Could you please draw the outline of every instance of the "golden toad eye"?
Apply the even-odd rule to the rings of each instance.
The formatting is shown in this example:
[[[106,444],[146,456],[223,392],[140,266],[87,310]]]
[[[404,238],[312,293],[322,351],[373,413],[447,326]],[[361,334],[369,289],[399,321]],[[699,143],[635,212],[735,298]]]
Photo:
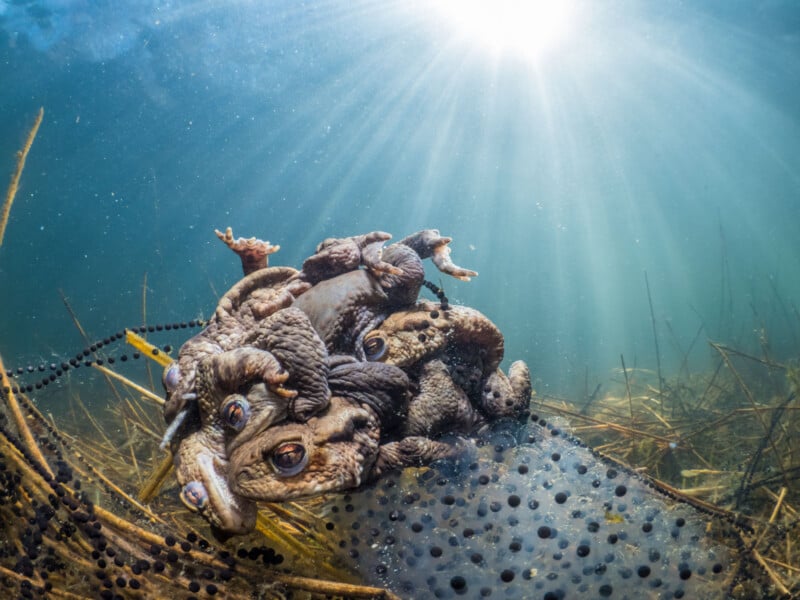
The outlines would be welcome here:
[[[382,337],[377,337],[366,338],[363,344],[363,347],[367,360],[372,361],[378,361],[384,356],[386,348],[385,342]]]
[[[297,442],[285,442],[272,450],[269,456],[269,460],[277,474],[280,476],[287,477],[295,475],[302,471],[308,463],[308,456],[303,445]]]
[[[221,413],[224,423],[236,431],[241,431],[244,427],[250,417],[251,411],[249,403],[245,397],[238,394],[235,394],[228,397],[221,407]]]

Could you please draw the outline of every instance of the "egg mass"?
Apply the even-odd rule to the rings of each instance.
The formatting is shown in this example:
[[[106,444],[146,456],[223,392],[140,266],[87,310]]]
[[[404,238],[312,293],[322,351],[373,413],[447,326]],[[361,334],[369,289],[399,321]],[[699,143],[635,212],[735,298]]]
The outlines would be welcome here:
[[[498,424],[479,443],[474,454],[457,461],[442,461],[429,467],[390,474],[372,487],[335,499],[326,522],[344,552],[344,558],[366,583],[387,588],[404,597],[419,599],[469,597],[564,599],[569,598],[632,598],[644,595],[656,598],[725,598],[747,567],[739,553],[741,545],[737,526],[728,519],[704,511],[670,496],[636,473],[599,455],[553,426],[540,420],[522,425],[506,422]]]

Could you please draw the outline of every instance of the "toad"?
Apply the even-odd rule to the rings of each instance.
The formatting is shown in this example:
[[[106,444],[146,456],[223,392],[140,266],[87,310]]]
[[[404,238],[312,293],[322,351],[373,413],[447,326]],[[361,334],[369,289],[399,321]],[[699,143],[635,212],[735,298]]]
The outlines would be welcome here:
[[[420,301],[412,308],[391,314],[382,324],[364,336],[363,350],[367,360],[396,365],[405,369],[419,382],[419,391],[412,402],[402,433],[430,436],[444,429],[471,432],[478,431],[486,422],[505,417],[518,417],[528,408],[531,392],[530,372],[523,360],[512,363],[507,376],[499,367],[504,355],[504,339],[498,328],[480,312],[469,307],[450,305],[446,307],[429,301]]]
[[[437,441],[421,436],[391,436],[382,425],[396,419],[402,419],[407,403],[408,379],[399,368],[388,365],[358,362],[347,356],[333,358],[329,382],[333,395],[328,408],[303,423],[287,421],[276,425],[236,448],[230,455],[230,488],[237,497],[249,501],[279,501],[356,488],[388,471],[406,466],[427,464],[435,460],[463,455],[468,445],[462,441]]]
[[[353,354],[363,359],[361,344],[364,335],[383,321],[392,311],[415,304],[424,280],[423,259],[430,258],[440,271],[459,279],[467,281],[478,273],[457,266],[451,261],[449,244],[453,239],[439,235],[439,230],[430,229],[420,231],[384,248],[381,240],[375,233],[353,238],[324,240],[318,247],[316,254],[306,259],[298,278],[315,285],[296,300],[295,305],[307,314],[331,353]],[[341,273],[332,277],[334,264],[342,269]],[[356,268],[363,263],[364,269]]]
[[[199,427],[178,441],[175,454],[176,476],[181,487],[181,498],[188,507],[202,512],[211,523],[220,529],[231,532],[247,531],[254,525],[255,506],[238,498],[228,488],[228,456],[237,447],[260,435],[272,425],[289,417],[296,419],[298,415],[305,415],[304,420],[328,405],[329,400],[327,356],[324,346],[304,314],[297,309],[290,307],[279,311],[260,322],[254,344],[202,357],[196,368],[196,383]],[[272,374],[294,389],[291,394],[274,390],[263,382]]]

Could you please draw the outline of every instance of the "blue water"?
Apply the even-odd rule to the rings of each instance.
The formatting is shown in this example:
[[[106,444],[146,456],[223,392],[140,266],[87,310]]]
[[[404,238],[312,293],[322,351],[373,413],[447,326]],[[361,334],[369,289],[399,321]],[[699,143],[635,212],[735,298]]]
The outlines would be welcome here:
[[[238,262],[217,242],[212,229],[232,225],[236,234],[261,236],[284,247],[272,263],[298,266],[320,239],[382,229],[399,236],[430,226],[454,237],[453,258],[481,275],[470,283],[443,281],[451,301],[473,305],[496,321],[507,337],[507,357],[529,362],[539,390],[573,395],[608,379],[623,353],[628,366],[656,368],[645,276],[647,272],[665,374],[676,373],[692,340],[691,370],[708,368],[710,338],[760,353],[759,335],[776,359],[796,355],[800,320],[800,9],[796,2],[574,2],[567,33],[537,57],[523,56],[513,48],[490,49],[460,29],[430,3],[359,1],[186,2],[57,0],[0,2],[0,172],[12,173],[15,155],[40,105],[46,114],[27,164],[0,255],[0,353],[9,365],[72,355],[84,345],[58,294],[61,289],[93,338],[141,321],[142,282],[146,272],[148,321],[169,322],[210,314],[218,298],[240,275]]]

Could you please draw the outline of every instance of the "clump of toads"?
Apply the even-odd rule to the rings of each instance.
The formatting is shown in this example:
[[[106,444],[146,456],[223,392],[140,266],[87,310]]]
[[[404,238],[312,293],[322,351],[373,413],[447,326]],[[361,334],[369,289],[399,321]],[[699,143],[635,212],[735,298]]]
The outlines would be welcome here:
[[[520,416],[527,410],[531,393],[530,372],[522,360],[511,364],[507,375],[499,368],[504,352],[503,335],[488,318],[470,307],[450,305],[441,291],[439,303],[418,299],[425,282],[423,260],[429,257],[441,272],[466,281],[477,273],[456,266],[450,259],[449,239],[435,230],[424,230],[384,247],[391,236],[383,232],[323,241],[298,271],[287,267],[267,267],[267,257],[279,248],[257,238],[234,239],[230,228],[217,234],[241,259],[245,276],[224,295],[205,329],[182,346],[177,360],[166,368],[162,379],[166,390],[165,418],[169,424],[163,446],[171,445],[183,502],[191,509],[200,512],[217,530],[241,534],[254,528],[257,501],[277,501],[355,488],[389,470],[462,455],[469,450],[468,438],[499,418]]]

